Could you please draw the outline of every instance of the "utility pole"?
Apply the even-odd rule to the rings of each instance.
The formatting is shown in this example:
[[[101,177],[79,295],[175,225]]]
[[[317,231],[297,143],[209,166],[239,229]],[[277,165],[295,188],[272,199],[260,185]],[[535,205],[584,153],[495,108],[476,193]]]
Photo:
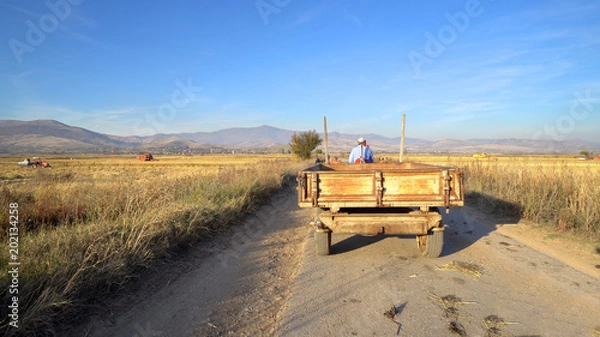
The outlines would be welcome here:
[[[403,161],[404,151],[405,133],[406,114],[403,114],[402,117],[402,125],[401,134],[400,153],[399,162],[402,163]]]
[[[324,132],[325,150],[325,162],[328,164],[330,164],[329,152],[328,147],[328,138],[327,123],[326,116],[323,117],[324,121]]]

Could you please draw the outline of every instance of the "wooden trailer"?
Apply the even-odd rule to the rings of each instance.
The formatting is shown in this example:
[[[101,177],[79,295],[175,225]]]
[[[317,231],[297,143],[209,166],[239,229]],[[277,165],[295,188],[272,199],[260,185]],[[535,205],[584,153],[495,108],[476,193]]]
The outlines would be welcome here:
[[[375,235],[416,235],[417,245],[424,256],[437,257],[442,253],[444,228],[441,223],[442,217],[438,209],[444,209],[449,212],[450,207],[464,206],[463,175],[461,169],[417,163],[405,162],[399,163],[316,165],[300,171],[297,177],[298,203],[300,207],[314,207],[322,210],[315,222],[316,229],[315,233],[318,255],[329,255],[332,233]]]

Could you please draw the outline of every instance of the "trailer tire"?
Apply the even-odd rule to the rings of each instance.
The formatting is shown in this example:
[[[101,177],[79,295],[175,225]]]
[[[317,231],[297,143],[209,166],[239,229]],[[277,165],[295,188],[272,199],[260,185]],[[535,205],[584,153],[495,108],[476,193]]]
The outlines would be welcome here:
[[[331,230],[327,229],[316,229],[315,232],[315,239],[316,243],[317,253],[319,255],[325,256],[330,254],[331,240]]]
[[[443,228],[436,228],[429,231],[428,235],[417,235],[416,239],[417,241],[417,245],[422,255],[429,258],[436,258],[440,256],[443,248],[444,240],[444,232]]]

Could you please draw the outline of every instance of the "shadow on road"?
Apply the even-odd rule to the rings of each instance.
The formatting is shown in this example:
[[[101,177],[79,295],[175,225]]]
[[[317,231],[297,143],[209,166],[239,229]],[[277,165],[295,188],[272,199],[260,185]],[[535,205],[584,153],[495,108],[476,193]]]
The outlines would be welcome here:
[[[443,215],[442,224],[446,225],[446,229],[444,235],[444,247],[441,256],[448,256],[464,250],[496,229],[490,223],[485,224],[467,216],[461,208],[452,208],[449,214],[445,214],[445,209],[440,209],[440,213]],[[520,205],[495,198],[491,196],[479,193],[473,192],[468,195],[466,202],[466,206],[486,214],[495,222],[512,223],[517,223],[520,219],[521,209]],[[415,239],[415,235],[376,235],[372,236],[358,235],[354,235],[332,244],[330,254],[342,254],[371,245],[390,237],[395,237],[403,239]],[[600,254],[600,247],[597,252]]]
[[[380,235],[369,236],[359,235],[354,235],[346,239],[340,241],[331,245],[330,252],[331,255],[340,254],[352,251],[360,248],[365,247],[378,242],[390,236]]]
[[[496,198],[492,196],[476,192],[472,192],[467,195],[465,206],[485,214],[491,221],[482,222],[472,217],[467,216],[465,210],[459,208],[451,209],[450,214],[445,215],[441,208],[443,216],[443,223],[447,226],[444,237],[445,244],[441,256],[448,256],[459,252],[467,248],[484,237],[488,236],[495,228],[495,223],[518,223],[522,212],[522,209],[520,205]]]
[[[502,217],[504,221],[511,221],[515,222],[519,220],[523,211],[522,206],[516,203],[505,201],[483,193],[477,192],[469,192],[466,196],[466,205],[475,208],[484,213],[494,216]]]

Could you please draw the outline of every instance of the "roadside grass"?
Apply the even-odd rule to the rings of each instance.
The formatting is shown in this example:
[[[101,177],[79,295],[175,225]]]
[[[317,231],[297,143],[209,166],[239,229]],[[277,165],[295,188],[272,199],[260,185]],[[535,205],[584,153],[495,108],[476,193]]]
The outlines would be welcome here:
[[[500,216],[517,217],[563,231],[570,231],[592,239],[600,239],[600,161],[583,161],[564,156],[494,156],[483,159],[477,159],[470,157],[442,156],[423,156],[410,158],[419,161],[460,167],[464,169],[467,202],[488,213]]]
[[[11,280],[8,271],[9,254],[7,232],[9,226],[8,207],[9,203],[18,203],[19,219],[19,329],[11,328],[4,319],[0,331],[5,336],[38,336],[55,335],[64,319],[85,311],[98,299],[110,296],[158,262],[210,235],[221,231],[255,209],[275,191],[293,177],[303,164],[286,157],[248,156],[198,156],[194,157],[168,157],[156,162],[139,162],[132,158],[116,157],[112,158],[92,157],[79,160],[53,160],[51,169],[14,168],[12,162],[5,160],[0,162],[4,180],[0,181],[0,204],[7,208],[0,217],[2,229],[1,236],[4,248],[0,252],[0,281],[7,286]],[[1,295],[2,303],[10,303],[11,297],[6,287]],[[2,307],[2,316],[8,317],[7,306]]]
[[[538,223],[550,225],[564,231],[574,231],[594,237],[600,234],[600,166],[583,166],[575,167],[563,164],[553,166],[516,164],[512,165],[499,165],[470,165],[466,167],[467,180],[470,191],[489,194],[498,199],[519,205],[522,218]]]

